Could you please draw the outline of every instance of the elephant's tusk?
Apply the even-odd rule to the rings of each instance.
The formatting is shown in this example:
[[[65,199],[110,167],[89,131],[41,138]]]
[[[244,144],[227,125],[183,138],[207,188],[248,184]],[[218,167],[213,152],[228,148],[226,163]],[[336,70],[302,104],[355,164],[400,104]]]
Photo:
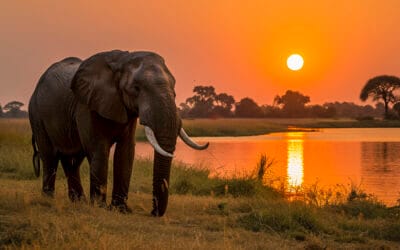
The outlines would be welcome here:
[[[203,150],[209,147],[209,142],[203,145],[200,145],[194,142],[187,134],[183,128],[181,128],[179,135],[180,138],[189,146],[195,149],[199,150]]]
[[[158,143],[153,131],[150,127],[144,126],[145,130],[145,134],[148,140],[155,150],[160,154],[166,157],[170,157],[173,158],[173,154],[169,153],[162,149],[160,145]]]

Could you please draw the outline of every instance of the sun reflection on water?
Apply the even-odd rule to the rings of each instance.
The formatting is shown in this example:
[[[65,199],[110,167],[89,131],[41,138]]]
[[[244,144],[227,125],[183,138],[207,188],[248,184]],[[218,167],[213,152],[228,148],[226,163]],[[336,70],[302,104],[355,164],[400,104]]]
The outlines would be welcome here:
[[[288,132],[287,135],[287,177],[288,191],[293,192],[302,185],[304,177],[304,170],[303,147],[303,139],[304,133],[298,132]]]

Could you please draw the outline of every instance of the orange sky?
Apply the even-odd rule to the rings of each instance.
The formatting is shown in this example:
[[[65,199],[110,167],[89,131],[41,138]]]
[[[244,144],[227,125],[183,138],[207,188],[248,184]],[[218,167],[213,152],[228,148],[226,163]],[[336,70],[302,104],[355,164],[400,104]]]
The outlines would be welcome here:
[[[87,57],[97,52],[114,49],[131,50],[152,50],[162,55],[177,80],[177,104],[189,97],[195,85],[213,84],[218,92],[233,94],[237,101],[246,96],[252,97],[260,104],[272,104],[273,97],[277,94],[281,95],[288,89],[297,90],[310,96],[313,103],[322,103],[326,101],[358,101],[359,92],[364,84],[370,77],[380,74],[391,74],[400,76],[400,1],[395,0],[333,1],[268,1],[264,0],[244,1],[223,0],[215,1],[157,1],[153,0],[139,1],[83,1],[73,0],[65,1],[42,0],[38,1],[1,1],[0,6],[0,101],[2,105],[14,99],[27,103],[39,77],[50,64],[67,56]],[[302,71],[292,72],[286,68],[285,59],[292,53],[300,53],[306,62]]]

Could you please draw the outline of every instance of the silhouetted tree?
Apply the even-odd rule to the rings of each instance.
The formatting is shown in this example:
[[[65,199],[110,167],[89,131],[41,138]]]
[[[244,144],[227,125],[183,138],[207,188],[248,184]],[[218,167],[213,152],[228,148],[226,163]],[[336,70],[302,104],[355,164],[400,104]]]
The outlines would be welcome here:
[[[0,105],[0,117],[3,117],[4,116],[3,111],[1,104]]]
[[[370,97],[372,97],[374,101],[382,100],[384,104],[384,114],[385,120],[389,118],[389,103],[396,103],[397,99],[393,92],[400,87],[400,78],[394,76],[382,75],[370,79],[365,85],[361,91],[360,98],[362,101],[366,101]]]
[[[215,104],[216,104],[213,109],[213,113],[217,116],[228,117],[232,115],[232,109],[235,102],[234,97],[225,93],[221,93],[221,94],[216,95],[215,100]]]
[[[263,113],[261,109],[255,101],[250,98],[247,97],[242,99],[237,103],[235,104],[236,108],[235,109],[235,116],[238,117],[262,117],[263,115]]]
[[[13,101],[8,103],[3,107],[4,112],[5,111],[7,112],[3,115],[7,117],[18,118],[25,117],[27,116],[27,112],[26,111],[22,111],[21,108],[24,104],[21,102],[17,101]]]
[[[191,109],[189,105],[185,103],[181,103],[177,108],[181,118],[185,118],[189,117],[189,113]]]
[[[282,117],[282,113],[281,109],[277,106],[271,105],[262,105],[261,108],[263,115],[263,116],[268,117]]]
[[[190,109],[188,115],[194,117],[209,117],[212,113],[216,95],[215,90],[213,86],[195,86],[193,90],[194,91],[195,95],[186,99],[186,103],[189,105]]]
[[[309,116],[313,117],[324,118],[330,118],[335,116],[336,114],[336,109],[332,106],[327,105],[323,104],[325,105],[313,105],[309,107],[308,108],[309,112]]]
[[[282,105],[282,110],[287,116],[292,117],[302,117],[306,116],[305,107],[305,103],[306,105],[310,101],[310,97],[304,95],[297,91],[287,90],[285,94],[281,96],[276,96],[273,102],[279,105]]]
[[[214,86],[195,86],[193,90],[195,94],[191,97],[187,98],[185,103],[183,103],[178,107],[181,117],[228,117],[232,116],[232,109],[235,102],[234,97],[225,93],[216,94]]]
[[[13,101],[8,103],[4,106],[4,110],[10,115],[13,116],[17,115],[20,111],[21,108],[24,104],[21,102],[15,101]]]

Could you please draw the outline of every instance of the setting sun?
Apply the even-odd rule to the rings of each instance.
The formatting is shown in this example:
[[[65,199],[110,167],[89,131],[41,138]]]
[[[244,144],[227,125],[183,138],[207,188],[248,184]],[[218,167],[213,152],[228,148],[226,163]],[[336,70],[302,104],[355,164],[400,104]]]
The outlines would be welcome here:
[[[301,69],[303,67],[304,61],[301,55],[297,54],[293,54],[289,56],[287,60],[287,66],[290,70],[297,71]]]

